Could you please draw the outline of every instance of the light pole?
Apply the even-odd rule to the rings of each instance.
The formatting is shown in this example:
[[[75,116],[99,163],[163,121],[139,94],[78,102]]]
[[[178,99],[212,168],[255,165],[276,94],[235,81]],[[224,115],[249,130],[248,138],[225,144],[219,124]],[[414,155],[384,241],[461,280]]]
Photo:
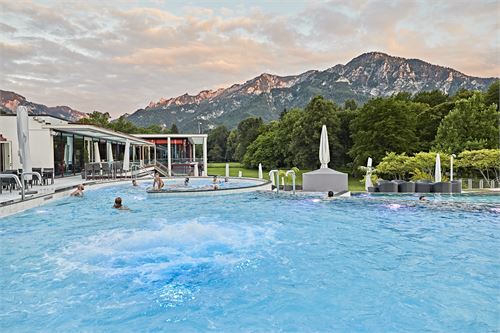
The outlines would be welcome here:
[[[455,154],[451,154],[450,159],[450,182],[454,181],[453,180],[453,165],[454,159],[456,156]]]

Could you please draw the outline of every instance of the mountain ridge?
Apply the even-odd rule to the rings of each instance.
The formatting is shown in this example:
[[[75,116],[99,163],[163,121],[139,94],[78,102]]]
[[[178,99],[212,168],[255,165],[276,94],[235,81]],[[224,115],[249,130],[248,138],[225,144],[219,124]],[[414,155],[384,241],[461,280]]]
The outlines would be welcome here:
[[[64,119],[72,122],[76,122],[83,118],[89,116],[85,113],[71,108],[71,107],[62,105],[49,107],[45,105],[28,101],[25,97],[12,91],[0,90],[0,110],[7,114],[16,114],[16,104],[28,107],[28,113],[32,115],[49,115]]]
[[[156,102],[151,102],[143,109],[137,110],[126,118],[138,125],[144,126],[161,123],[166,126],[176,123],[182,131],[196,130],[198,123],[209,129],[220,124],[224,124],[231,128],[236,126],[240,121],[249,116],[260,116],[266,121],[277,119],[284,108],[304,107],[314,95],[321,95],[338,103],[342,103],[347,99],[353,99],[362,104],[372,97],[387,96],[403,91],[414,93],[438,89],[450,95],[463,88],[468,89],[485,90],[496,78],[484,78],[467,75],[452,68],[428,63],[419,59],[392,56],[382,52],[373,51],[361,54],[344,65],[338,64],[324,70],[311,70],[296,75],[280,76],[267,73],[263,73],[243,83],[234,84],[227,88],[220,88],[213,90],[203,90],[195,95],[185,94],[167,99],[163,98]]]

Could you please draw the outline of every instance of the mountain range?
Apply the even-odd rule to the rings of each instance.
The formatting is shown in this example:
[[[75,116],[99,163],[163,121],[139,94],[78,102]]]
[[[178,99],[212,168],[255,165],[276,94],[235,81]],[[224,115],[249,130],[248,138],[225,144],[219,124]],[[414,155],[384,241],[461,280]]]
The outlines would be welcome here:
[[[67,120],[71,122],[76,122],[82,118],[87,117],[86,113],[75,110],[67,106],[62,106],[48,107],[48,106],[27,101],[25,97],[14,92],[8,91],[0,90],[0,113],[11,114],[15,114],[17,104],[28,107],[29,114],[36,115],[50,115]]]
[[[186,94],[176,97],[152,102],[146,107],[127,116],[128,120],[138,125],[145,126],[153,124],[163,124],[168,127],[175,122],[181,131],[196,131],[200,122],[203,128],[209,129],[221,123],[232,129],[242,120],[251,116],[261,117],[265,121],[277,119],[283,110],[295,107],[304,107],[317,94],[341,104],[348,99],[353,99],[361,105],[371,98],[379,96],[388,96],[402,91],[414,93],[437,89],[451,95],[461,88],[480,90],[485,90],[497,78],[482,78],[469,76],[450,68],[430,64],[421,60],[396,57],[378,52],[371,52],[360,55],[344,65],[339,64],[323,71],[311,70],[298,75],[288,76],[280,76],[264,73],[242,84],[235,84],[228,88],[213,90],[205,90],[194,96]]]
[[[461,89],[486,90],[497,78],[484,78],[469,76],[453,69],[431,64],[418,59],[409,59],[391,56],[380,52],[371,52],[360,55],[344,65],[339,64],[322,71],[310,70],[298,75],[280,76],[264,73],[246,82],[215,90],[205,90],[195,95],[186,94],[149,103],[146,107],[124,115],[127,119],[137,125],[144,126],[158,124],[168,127],[175,123],[182,132],[196,132],[200,123],[204,131],[221,124],[233,129],[242,120],[251,116],[260,117],[265,121],[277,119],[283,110],[298,107],[304,107],[317,94],[341,104],[348,99],[354,99],[358,104],[362,104],[371,98],[379,96],[388,96],[403,91],[413,93],[438,89],[450,95]],[[21,105],[29,106],[33,114],[48,113],[74,122],[87,114],[64,106],[51,107],[26,101],[24,97],[15,93],[0,90],[1,97],[0,110],[12,114],[12,102],[17,99]]]

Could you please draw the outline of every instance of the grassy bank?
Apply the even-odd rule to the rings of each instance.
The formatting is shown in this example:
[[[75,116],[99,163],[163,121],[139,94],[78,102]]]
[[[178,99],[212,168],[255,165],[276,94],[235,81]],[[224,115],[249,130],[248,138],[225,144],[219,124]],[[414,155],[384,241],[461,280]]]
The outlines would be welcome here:
[[[242,171],[243,177],[251,177],[258,178],[258,169],[249,169],[245,168],[239,163],[231,162],[233,163],[229,163],[230,167],[230,176],[234,177],[238,176],[239,171]],[[208,163],[208,175],[214,175],[225,176],[225,167],[226,163]],[[350,191],[364,191],[364,184],[359,181],[359,179],[353,178],[349,176],[348,182],[348,186]],[[302,182],[302,174],[311,170],[300,170],[296,178],[296,184],[301,186]],[[268,174],[270,170],[263,168],[263,175],[265,179],[269,179]],[[288,180],[287,183],[291,183],[291,180]]]

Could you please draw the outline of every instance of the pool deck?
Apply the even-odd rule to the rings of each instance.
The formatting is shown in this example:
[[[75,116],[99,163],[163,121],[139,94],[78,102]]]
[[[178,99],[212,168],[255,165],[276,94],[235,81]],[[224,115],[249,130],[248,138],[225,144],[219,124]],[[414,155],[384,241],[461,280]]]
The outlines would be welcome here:
[[[44,185],[35,185],[27,190],[38,192],[34,194],[26,194],[23,202],[21,198],[20,190],[15,190],[11,191],[5,190],[0,195],[0,218],[20,212],[32,208],[40,206],[50,201],[68,196],[71,192],[75,190],[77,185],[84,184],[87,189],[94,189],[113,184],[122,184],[126,182],[130,182],[132,178],[125,178],[105,180],[83,180],[80,175],[75,176],[54,179],[54,184]],[[270,181],[259,180],[263,183],[253,186],[223,190],[197,191],[190,191],[170,193],[176,195],[211,195],[236,193],[252,191],[261,191],[270,190]],[[136,179],[140,182],[152,182],[152,175],[146,174]],[[253,178],[241,178],[244,180],[257,180]],[[172,179],[177,177],[168,178],[162,177],[164,179]],[[202,178],[207,178],[211,179],[211,177],[199,177]]]
[[[103,185],[115,183],[130,182],[131,178],[108,179],[100,180],[83,180],[80,174],[75,176],[56,178],[54,184],[30,186],[26,191],[36,191],[36,194],[25,194],[25,200],[21,201],[21,195],[19,190],[3,190],[2,194],[0,194],[0,218],[9,215],[42,205],[51,200],[61,198],[67,196],[73,191],[74,191],[77,185],[82,184],[89,186]],[[154,169],[148,168],[143,170],[143,178],[137,178],[140,179],[153,179],[149,174]]]

